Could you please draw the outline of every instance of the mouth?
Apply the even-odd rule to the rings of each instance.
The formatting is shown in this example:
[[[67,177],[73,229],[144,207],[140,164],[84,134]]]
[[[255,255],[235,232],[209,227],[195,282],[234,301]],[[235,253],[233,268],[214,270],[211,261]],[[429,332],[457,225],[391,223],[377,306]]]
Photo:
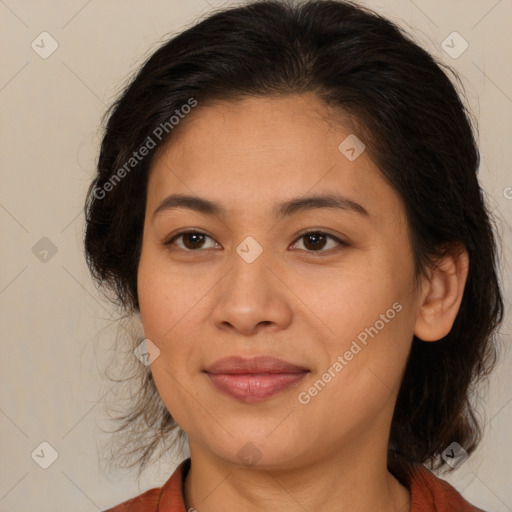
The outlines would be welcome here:
[[[248,358],[236,357],[220,359],[204,370],[213,386],[223,394],[247,403],[256,402],[268,399],[295,386],[311,371],[307,368],[279,359],[267,356]]]

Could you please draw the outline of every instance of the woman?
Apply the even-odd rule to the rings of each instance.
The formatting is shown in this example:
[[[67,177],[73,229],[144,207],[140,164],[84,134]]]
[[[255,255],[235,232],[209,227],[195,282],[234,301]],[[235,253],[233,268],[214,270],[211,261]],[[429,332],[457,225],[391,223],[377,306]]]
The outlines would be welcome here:
[[[163,485],[112,508],[109,512],[140,511],[298,510],[333,511],[475,511],[454,488],[425,468],[456,467],[475,449],[481,432],[468,397],[475,383],[490,372],[495,360],[494,337],[503,313],[493,229],[476,175],[479,157],[468,114],[451,82],[434,59],[391,22],[366,9],[343,1],[308,1],[299,4],[259,1],[214,13],[165,43],[148,59],[110,111],[95,178],[90,187],[86,207],[85,253],[94,278],[111,289],[128,314],[140,314],[145,340],[131,347],[144,363],[143,387],[130,412],[120,419],[128,433],[143,421],[142,436],[130,438],[142,467],[159,443],[186,434],[191,453]]]

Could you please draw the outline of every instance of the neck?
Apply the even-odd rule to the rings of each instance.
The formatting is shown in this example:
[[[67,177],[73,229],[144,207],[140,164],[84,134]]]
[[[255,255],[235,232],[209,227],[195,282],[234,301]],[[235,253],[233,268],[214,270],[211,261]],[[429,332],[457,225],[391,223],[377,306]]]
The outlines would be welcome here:
[[[314,510],[320,512],[339,512],[356,510],[360,512],[410,512],[410,492],[387,470],[386,459],[387,453],[380,453],[377,458],[373,446],[355,448],[349,453],[329,454],[329,458],[296,462],[292,467],[248,467],[219,458],[190,443],[191,466],[185,482],[185,494],[186,510],[194,509],[200,512],[217,512],[222,510],[237,509],[249,512]]]

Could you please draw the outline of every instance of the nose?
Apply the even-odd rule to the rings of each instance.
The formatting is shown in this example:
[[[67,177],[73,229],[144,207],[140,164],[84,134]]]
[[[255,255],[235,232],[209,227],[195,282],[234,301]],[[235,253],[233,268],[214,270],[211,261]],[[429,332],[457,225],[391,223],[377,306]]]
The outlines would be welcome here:
[[[291,322],[293,314],[291,302],[293,295],[281,279],[284,274],[272,259],[271,251],[263,251],[254,259],[247,259],[235,252],[230,261],[232,265],[230,270],[216,289],[214,298],[215,304],[212,314],[213,321],[219,329],[235,331],[246,336],[253,335],[263,330],[271,333],[288,327]]]

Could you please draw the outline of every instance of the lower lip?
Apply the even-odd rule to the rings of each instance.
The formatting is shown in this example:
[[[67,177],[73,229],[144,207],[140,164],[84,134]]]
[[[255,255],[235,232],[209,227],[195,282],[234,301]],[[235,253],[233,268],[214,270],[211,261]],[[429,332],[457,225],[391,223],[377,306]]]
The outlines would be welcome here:
[[[297,373],[276,373],[270,374],[266,373],[258,374],[207,374],[213,385],[221,392],[236,399],[246,402],[255,402],[264,400],[274,396],[285,390],[295,386],[298,382],[304,378],[307,372],[301,372]]]

